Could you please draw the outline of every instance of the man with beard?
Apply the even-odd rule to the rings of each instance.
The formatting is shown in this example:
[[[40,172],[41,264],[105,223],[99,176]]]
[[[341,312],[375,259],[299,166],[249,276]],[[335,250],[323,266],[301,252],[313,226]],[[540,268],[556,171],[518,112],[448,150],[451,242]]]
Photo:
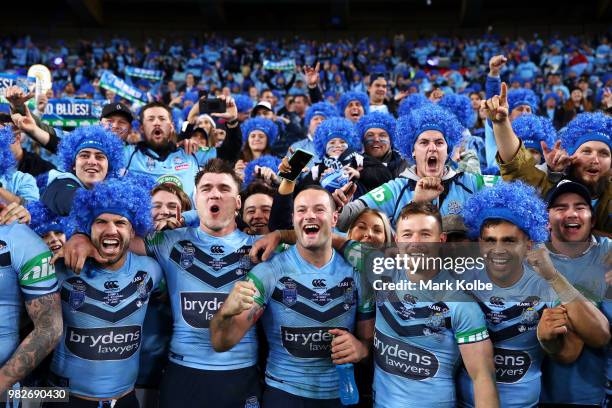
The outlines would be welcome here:
[[[70,399],[69,403],[49,403],[48,407],[98,407],[103,406],[138,407],[134,387],[138,374],[143,324],[150,294],[163,276],[160,267],[153,259],[133,254],[127,250],[135,235],[144,236],[151,225],[149,191],[128,177],[108,181],[96,185],[93,189],[80,189],[75,196],[72,214],[79,229],[90,234],[93,250],[97,252],[96,262],[87,262],[79,272],[70,269],[60,262],[56,265],[60,286],[64,324],[63,338],[54,354],[50,369],[49,380],[54,386],[70,388]]]
[[[333,197],[321,186],[309,186],[296,195],[294,203],[293,223],[296,230],[297,244],[268,262],[258,265],[249,273],[247,282],[238,282],[211,323],[211,341],[216,351],[223,352],[234,350],[246,334],[251,331],[261,314],[270,349],[266,369],[266,387],[262,406],[270,408],[297,406],[308,408],[323,408],[340,407],[338,376],[334,364],[357,363],[368,356],[373,334],[373,311],[368,299],[363,297],[356,271],[332,249],[332,230],[337,219]]]
[[[449,154],[462,138],[462,127],[454,114],[435,104],[426,104],[397,120],[395,143],[404,157],[412,157],[415,164],[407,169],[398,177],[376,188],[353,202],[348,203],[350,197],[345,188],[336,190],[334,194],[337,203],[344,206],[339,218],[338,228],[344,231],[365,207],[379,209],[388,216],[393,226],[397,222],[400,210],[410,202],[433,202],[439,209],[443,216],[459,213],[465,201],[481,187],[475,175],[454,170],[448,165]]]
[[[578,358],[584,343],[605,345],[610,338],[608,321],[598,309],[575,289],[553,264],[546,248],[535,246],[547,239],[547,216],[544,202],[537,198],[535,189],[521,182],[501,182],[490,188],[484,189],[470,198],[462,212],[471,237],[478,236],[480,255],[484,260],[484,268],[470,269],[459,277],[469,282],[479,281],[491,285],[491,290],[474,290],[470,292],[485,314],[488,329],[494,346],[497,385],[502,406],[519,408],[536,406],[540,398],[541,368],[545,350],[554,359],[564,364],[570,364]],[[461,407],[474,407],[474,401],[470,380],[463,369],[459,376],[458,386],[461,394]],[[564,376],[565,380],[580,381],[575,376]],[[556,402],[569,402],[559,398]]]
[[[134,238],[129,249],[135,253],[142,255],[148,254],[158,260],[165,274],[172,310],[174,327],[170,344],[169,363],[162,378],[160,386],[160,406],[164,408],[177,407],[232,407],[258,403],[260,397],[259,376],[257,369],[257,340],[254,328],[248,331],[243,339],[230,352],[218,353],[213,350],[209,328],[210,322],[236,281],[243,280],[252,266],[248,255],[252,244],[259,237],[250,236],[238,230],[235,221],[236,212],[242,207],[239,192],[240,180],[233,170],[232,166],[220,159],[211,159],[196,176],[195,206],[200,220],[198,227],[157,232],[145,240]],[[98,256],[89,239],[82,235],[77,235],[65,244],[66,263],[80,269],[88,256]],[[211,389],[216,391],[215,398],[210,398]]]
[[[568,180],[561,180],[547,195],[548,217],[551,232],[548,247],[550,257],[555,268],[587,298],[601,307],[608,288],[604,277],[609,265],[612,246],[609,238],[593,236],[593,226],[595,222],[592,204],[592,196],[584,185]],[[590,342],[584,339],[585,345],[579,358],[571,365],[559,364],[551,360],[545,362],[543,368],[543,387],[541,401],[556,407],[559,403],[599,406],[607,389],[604,372],[606,364],[606,348],[596,341]],[[571,386],[567,382],[568,377],[572,379]]]
[[[565,173],[567,177],[586,186],[589,190],[595,218],[594,228],[605,233],[612,232],[612,219],[610,215],[610,200],[612,196],[612,183],[610,182],[612,117],[599,113],[582,113],[572,120],[561,134],[561,148],[551,151],[545,150],[544,154],[552,171]],[[492,121],[498,152],[497,160],[500,166],[502,177],[506,180],[522,180],[538,189],[542,195],[546,195],[554,186],[550,175],[536,168],[532,156],[513,131],[510,122],[506,83],[501,87],[501,93],[482,103]]]
[[[233,98],[219,97],[226,101],[227,110],[223,113],[213,113],[212,115],[227,120],[227,136],[221,148],[194,146],[192,143],[184,142],[185,148],[178,148],[175,143],[175,132],[171,110],[165,105],[159,102],[152,102],[144,106],[140,111],[141,130],[145,140],[135,145],[126,145],[125,152],[126,172],[149,175],[159,178],[169,175],[173,175],[179,178],[182,184],[184,191],[191,199],[194,191],[193,179],[200,169],[208,160],[215,157],[223,158],[227,152],[233,150],[232,155],[234,155],[242,140],[238,120],[238,112]]]

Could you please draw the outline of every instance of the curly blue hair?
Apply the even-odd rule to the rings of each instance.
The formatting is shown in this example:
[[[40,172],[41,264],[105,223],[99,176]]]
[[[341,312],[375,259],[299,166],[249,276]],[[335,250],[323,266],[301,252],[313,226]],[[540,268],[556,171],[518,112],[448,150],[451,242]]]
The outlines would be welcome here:
[[[397,112],[399,117],[401,117],[410,114],[414,110],[431,103],[431,102],[427,97],[422,94],[418,93],[413,93],[403,98],[399,105]]]
[[[0,127],[0,176],[3,176],[9,174],[16,169],[16,160],[9,146],[13,143],[14,139],[13,131],[11,126]]]
[[[118,172],[124,167],[124,146],[122,140],[109,130],[102,126],[98,125],[92,125],[90,126],[83,126],[78,128],[66,136],[62,138],[58,150],[58,154],[61,160],[63,170],[67,172],[71,172],[74,166],[78,152],[85,148],[93,148],[102,151],[108,159],[108,171],[107,178],[118,176]]]
[[[389,135],[391,141],[391,145],[393,145],[395,140],[396,126],[396,120],[392,115],[382,112],[371,112],[371,113],[364,115],[355,125],[358,137],[362,140],[368,130],[372,128],[377,128],[384,129]]]
[[[125,216],[130,222],[136,234],[142,237],[150,230],[152,226],[150,189],[142,185],[134,178],[126,175],[126,177],[107,180],[94,186],[92,190],[79,189],[75,195],[71,214],[75,219],[79,231],[90,233],[92,223],[100,214],[109,213]]]
[[[508,221],[515,225],[528,235],[529,239],[535,242],[543,242],[547,240],[548,236],[547,226],[548,222],[548,216],[545,203],[540,198],[535,188],[520,181],[510,182],[500,181],[493,186],[483,189],[470,197],[465,204],[462,213],[470,237],[475,240],[480,235],[482,227],[486,220],[497,219]]]
[[[33,201],[28,203],[26,207],[31,216],[30,228],[41,237],[52,231],[65,233],[66,227],[63,217],[59,217],[54,213],[40,201]]]
[[[437,104],[448,110],[455,115],[463,127],[469,129],[473,127],[476,120],[476,114],[472,107],[470,98],[464,95],[446,93]]]
[[[314,116],[322,116],[326,119],[339,116],[337,110],[334,105],[327,102],[319,102],[310,106],[306,111],[304,123],[306,127],[310,127],[310,122]]]
[[[255,130],[259,130],[266,134],[267,138],[267,146],[270,147],[274,144],[278,134],[278,127],[272,120],[261,117],[257,117],[246,120],[241,126],[243,144],[247,143],[248,137],[251,132]]]
[[[420,134],[428,130],[437,130],[442,133],[448,146],[449,157],[455,145],[461,141],[462,137],[463,128],[456,117],[447,110],[435,104],[430,103],[415,110],[409,115],[402,116],[397,120],[396,135],[396,143],[397,147],[404,157],[411,157],[415,143]]]
[[[266,167],[271,169],[276,172],[281,161],[278,157],[270,155],[263,155],[258,158],[249,162],[246,166],[244,172],[244,178],[243,185],[248,186],[255,178],[255,166]]]
[[[243,113],[245,113],[249,111],[253,108],[254,104],[252,100],[247,96],[246,95],[238,94],[239,95],[234,95],[234,99],[238,112]]]
[[[349,149],[359,151],[361,147],[361,141],[352,122],[344,118],[335,117],[324,121],[318,126],[314,136],[314,140],[315,150],[319,157],[325,157],[326,151],[327,143],[334,138],[340,138],[347,142]]]
[[[577,115],[573,120],[569,122],[566,128],[560,132],[561,146],[572,156],[583,143],[590,141],[599,141],[607,144],[610,149],[612,149],[611,137],[612,135],[612,117],[600,112],[594,113],[582,113]]]
[[[351,91],[342,94],[339,99],[336,105],[338,112],[339,116],[344,117],[344,111],[351,101],[356,101],[360,102],[363,107],[365,114],[369,113],[369,98],[367,94],[363,92],[355,92]]]
[[[543,152],[540,143],[543,140],[549,148],[554,144],[557,138],[557,133],[551,121],[547,118],[534,115],[522,115],[512,122],[512,128],[517,136],[522,140],[526,148],[531,148],[536,149],[541,153]]]
[[[510,112],[519,106],[523,105],[527,105],[531,107],[532,113],[536,113],[538,105],[538,99],[536,95],[532,90],[524,88],[517,89],[512,89],[508,91],[507,95],[507,99],[509,107]]]

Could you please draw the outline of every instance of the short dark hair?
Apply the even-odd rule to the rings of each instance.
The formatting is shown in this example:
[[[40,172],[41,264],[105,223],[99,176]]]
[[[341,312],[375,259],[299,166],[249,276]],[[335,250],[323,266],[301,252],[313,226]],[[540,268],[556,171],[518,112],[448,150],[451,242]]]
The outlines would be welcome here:
[[[511,222],[504,219],[496,218],[492,218],[484,221],[480,229],[479,235],[481,239],[482,238],[482,234],[485,228],[501,225],[501,224],[506,223],[514,225],[524,234],[527,240],[531,240],[528,234],[515,224]]]
[[[435,218],[439,226],[441,233],[443,230],[442,218],[439,210],[436,206],[431,203],[427,202],[411,202],[404,207],[403,207],[399,215],[398,220],[406,219],[412,215],[422,215],[431,216]]]
[[[385,79],[383,80],[387,81],[387,78],[385,74],[380,72],[376,72],[378,73],[372,73],[370,76],[369,85],[370,87],[373,83],[375,81],[380,78]]]
[[[244,204],[249,197],[256,194],[263,194],[268,196],[274,198],[276,191],[277,190],[271,187],[263,181],[255,181],[250,183],[247,188],[240,193],[241,198],[242,202]],[[243,205],[242,210],[244,209],[244,205]]]
[[[139,116],[139,119],[141,123],[142,124],[144,120],[144,114],[146,110],[153,108],[159,107],[165,109],[168,113],[171,122],[173,117],[171,109],[165,104],[161,102],[155,101],[148,103],[141,108]]]
[[[306,191],[311,190],[320,191],[324,192],[328,196],[332,210],[332,211],[336,211],[337,207],[333,197],[331,193],[326,189],[319,185],[315,184],[312,184],[305,187],[295,195],[294,200],[301,194]]]
[[[4,125],[7,124],[13,124],[13,121],[10,114],[2,112],[0,112],[0,124]]]
[[[188,211],[192,209],[191,201],[185,192],[180,188],[176,185],[172,183],[163,183],[154,187],[151,191],[151,197],[153,197],[156,193],[160,191],[164,191],[170,193],[174,195],[178,198],[181,205],[181,212]]]
[[[200,171],[196,174],[195,179],[195,184],[196,188],[203,175],[208,173],[221,174],[229,174],[236,184],[238,192],[240,191],[240,187],[242,183],[241,179],[239,177],[235,172],[233,166],[228,162],[219,158],[215,158],[208,161]]]

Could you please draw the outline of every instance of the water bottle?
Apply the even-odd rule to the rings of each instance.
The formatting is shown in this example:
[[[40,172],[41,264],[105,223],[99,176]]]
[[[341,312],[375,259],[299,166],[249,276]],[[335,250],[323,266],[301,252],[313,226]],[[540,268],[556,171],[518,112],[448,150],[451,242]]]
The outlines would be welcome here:
[[[357,404],[359,401],[359,394],[355,380],[354,375],[354,368],[352,363],[348,363],[346,364],[336,365],[336,369],[339,377],[339,390],[341,403],[346,406],[351,405]]]

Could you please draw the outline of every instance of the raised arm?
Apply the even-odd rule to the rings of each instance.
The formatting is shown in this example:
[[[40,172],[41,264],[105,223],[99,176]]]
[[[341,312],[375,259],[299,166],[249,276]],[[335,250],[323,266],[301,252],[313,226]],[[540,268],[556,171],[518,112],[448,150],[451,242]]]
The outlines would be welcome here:
[[[211,342],[215,351],[220,352],[228,351],[240,342],[249,329],[254,325],[263,312],[263,307],[256,303],[254,299],[256,292],[256,287],[251,281],[239,281],[235,285],[229,295],[224,302],[222,307],[214,316],[210,324],[210,330]]]
[[[500,95],[495,95],[491,98],[485,101],[481,102],[481,107],[486,110],[487,116],[491,121],[493,125],[493,130],[498,151],[501,160],[505,163],[512,161],[520,146],[520,141],[512,129],[509,117],[509,107],[507,99],[507,85],[502,82]]]
[[[24,378],[41,363],[44,358],[54,349],[61,337],[63,326],[59,293],[56,292],[38,297],[25,303],[27,311],[35,327],[21,343],[10,358],[0,369],[0,395],[14,384]]]

